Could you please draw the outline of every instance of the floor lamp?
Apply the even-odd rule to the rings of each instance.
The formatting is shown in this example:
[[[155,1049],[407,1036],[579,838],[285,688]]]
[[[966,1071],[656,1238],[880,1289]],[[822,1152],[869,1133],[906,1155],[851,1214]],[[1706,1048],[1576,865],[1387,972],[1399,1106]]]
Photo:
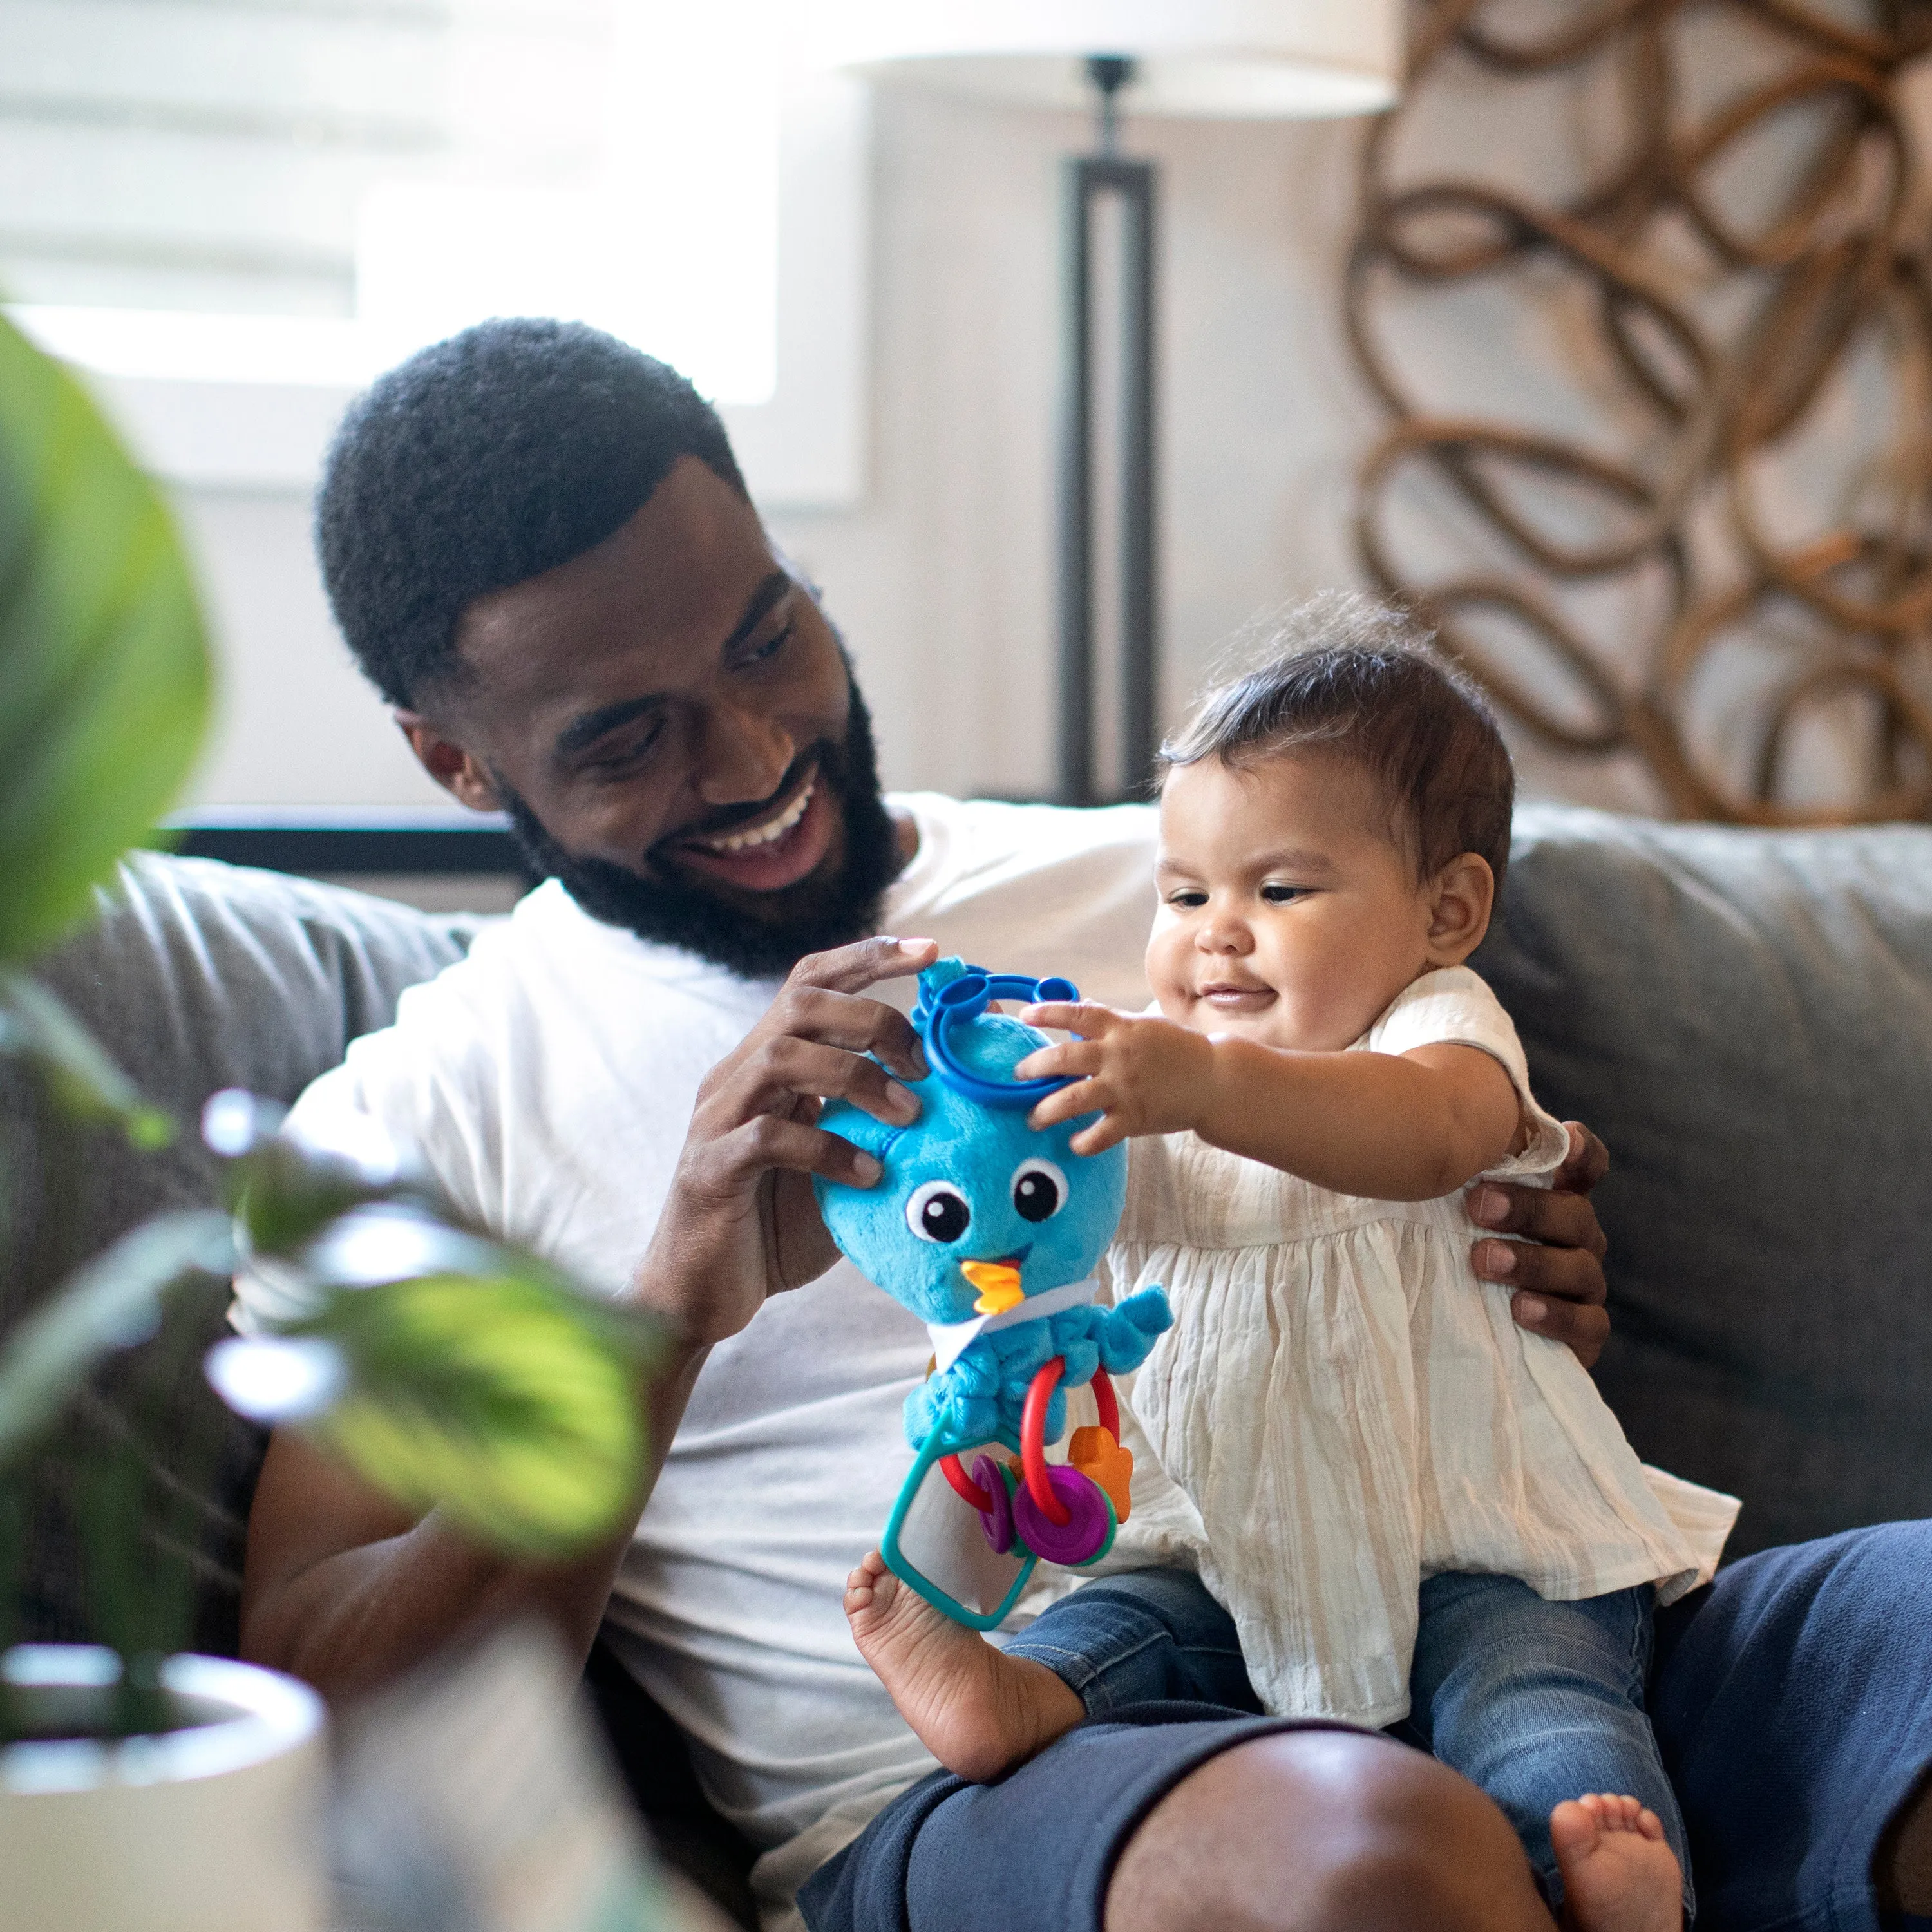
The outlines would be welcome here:
[[[1095,206],[1108,195],[1124,202],[1123,258],[1118,290],[1121,385],[1113,399],[1119,460],[1120,770],[1131,796],[1150,776],[1159,735],[1156,427],[1156,164],[1119,152],[1123,113],[1213,118],[1304,118],[1373,112],[1394,100],[1402,69],[1401,0],[820,0],[814,36],[832,63],[877,77],[1045,109],[1093,109],[1096,128],[1095,152],[1065,163],[1062,231],[1064,303],[1058,435],[1059,707],[1057,790],[1064,802],[1097,802],[1095,524],[1096,412],[1107,404],[1095,395]]]

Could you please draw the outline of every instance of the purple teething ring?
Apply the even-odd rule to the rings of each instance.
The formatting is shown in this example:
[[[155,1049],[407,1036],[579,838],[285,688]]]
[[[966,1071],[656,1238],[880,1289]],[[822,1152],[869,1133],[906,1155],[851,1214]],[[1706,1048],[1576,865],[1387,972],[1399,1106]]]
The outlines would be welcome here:
[[[1015,1534],[1011,1480],[1005,1466],[988,1454],[976,1457],[970,1473],[974,1483],[991,1498],[992,1508],[980,1513],[980,1526],[987,1543],[996,1553],[1004,1554],[1012,1547]]]
[[[1097,1560],[1111,1546],[1117,1526],[1112,1505],[1100,1487],[1078,1472],[1058,1464],[1048,1467],[1048,1478],[1054,1493],[1069,1514],[1066,1524],[1057,1526],[1045,1515],[1026,1486],[1022,1486],[1012,1494],[1012,1508],[1015,1528],[1020,1540],[1043,1560],[1065,1567],[1077,1567]]]

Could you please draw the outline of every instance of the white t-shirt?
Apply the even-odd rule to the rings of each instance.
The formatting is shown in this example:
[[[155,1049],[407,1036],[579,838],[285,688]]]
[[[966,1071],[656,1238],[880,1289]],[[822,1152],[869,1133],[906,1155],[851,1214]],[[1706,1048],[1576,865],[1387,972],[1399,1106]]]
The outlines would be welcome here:
[[[765,1851],[754,1880],[772,1925],[792,1922],[791,1892],[901,1789],[934,1768],[854,1647],[841,1605],[846,1573],[878,1539],[909,1462],[900,1410],[932,1348],[917,1320],[843,1263],[808,1287],[770,1301],[744,1332],[712,1351],[615,1584],[605,1629],[624,1660],[692,1740],[707,1793]],[[457,1210],[615,1294],[633,1278],[664,1203],[700,1078],[762,1016],[776,990],[593,920],[552,881],[479,936],[468,958],[402,996],[394,1027],[362,1039],[298,1102],[294,1123],[317,1132],[340,1109],[370,1114],[416,1147]],[[1066,976],[1090,997],[1136,1010],[1148,998],[1141,964],[1153,903],[1154,810],[1141,806],[1080,812],[913,795],[895,800],[917,823],[919,851],[887,897],[884,930],[923,938],[990,970]],[[290,1312],[268,1280],[243,1282],[236,1325]],[[909,1007],[911,980],[879,992]]]

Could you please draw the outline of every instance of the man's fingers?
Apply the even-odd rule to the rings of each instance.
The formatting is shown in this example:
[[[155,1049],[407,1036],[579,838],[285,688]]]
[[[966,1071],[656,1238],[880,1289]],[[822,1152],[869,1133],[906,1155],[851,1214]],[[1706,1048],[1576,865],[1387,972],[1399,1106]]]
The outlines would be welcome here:
[[[938,944],[931,939],[878,936],[805,957],[795,965],[787,980],[787,988],[815,988],[850,994],[861,992],[880,981],[920,970],[938,957]]]
[[[800,1096],[845,1099],[886,1125],[904,1126],[919,1118],[919,1098],[872,1060],[832,1046],[782,1034],[764,1042],[716,1093],[704,1096],[696,1116],[700,1126],[720,1136],[753,1116],[771,1112],[795,1118]]]
[[[1610,1320],[1604,1307],[1568,1300],[1550,1299],[1523,1289],[1511,1297],[1512,1316],[1522,1328],[1570,1348],[1587,1370],[1594,1366],[1610,1334]]]
[[[1487,1180],[1470,1190],[1468,1210],[1478,1225],[1500,1234],[1515,1234],[1560,1247],[1582,1250],[1599,1262],[1607,1245],[1595,1212],[1586,1195],[1532,1188]]]
[[[1564,1124],[1569,1136],[1570,1152],[1552,1177],[1551,1186],[1556,1190],[1587,1196],[1609,1171],[1610,1156],[1604,1143],[1582,1122],[1570,1121]]]
[[[1100,1038],[1119,1022],[1122,1016],[1112,1008],[1092,1002],[1050,1002],[1022,1008],[1016,1016],[1024,1023],[1042,1029],[1074,1033],[1088,1038]]]
[[[878,937],[808,956],[795,966],[764,1027],[808,1034],[858,1051],[874,1052],[904,1078],[922,1078],[928,1070],[918,1034],[905,1016],[884,1003],[856,998],[874,984],[920,971],[938,956],[936,940]]]
[[[1483,1280],[1564,1300],[1600,1306],[1606,1300],[1606,1282],[1600,1258],[1586,1248],[1542,1245],[1518,1240],[1483,1239],[1474,1243],[1471,1252],[1474,1272]]]
[[[753,1187],[764,1174],[775,1170],[818,1174],[830,1180],[862,1188],[872,1186],[884,1172],[876,1158],[826,1130],[770,1114],[746,1123],[712,1144],[706,1165],[710,1169],[708,1191],[721,1193]]]
[[[905,1016],[882,1001],[819,987],[788,986],[739,1051],[739,1056],[758,1051],[766,1042],[790,1036],[861,1054],[874,1054],[904,1078],[922,1079],[928,1070],[919,1036]]]

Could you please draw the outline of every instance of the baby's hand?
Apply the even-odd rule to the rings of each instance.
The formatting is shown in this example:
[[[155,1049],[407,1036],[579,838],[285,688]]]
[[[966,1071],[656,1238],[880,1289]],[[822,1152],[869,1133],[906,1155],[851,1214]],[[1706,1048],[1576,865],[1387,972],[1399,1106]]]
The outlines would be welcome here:
[[[1037,1130],[1097,1111],[1103,1118],[1073,1136],[1069,1144],[1077,1154],[1096,1154],[1124,1138],[1187,1130],[1196,1126],[1209,1108],[1216,1072],[1214,1050],[1208,1038],[1155,1015],[1131,1015],[1094,1004],[1052,1003],[1028,1007],[1016,1016],[1028,1024],[1083,1036],[1034,1052],[1014,1069],[1017,1079],[1076,1076],[1075,1084],[1048,1096],[1033,1108],[1028,1123]]]

